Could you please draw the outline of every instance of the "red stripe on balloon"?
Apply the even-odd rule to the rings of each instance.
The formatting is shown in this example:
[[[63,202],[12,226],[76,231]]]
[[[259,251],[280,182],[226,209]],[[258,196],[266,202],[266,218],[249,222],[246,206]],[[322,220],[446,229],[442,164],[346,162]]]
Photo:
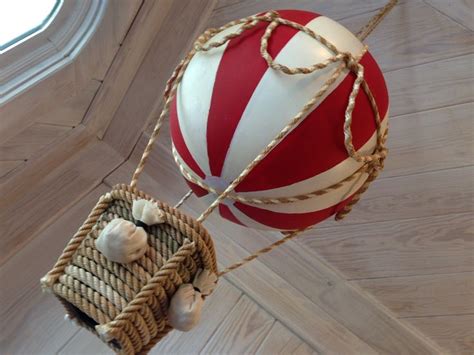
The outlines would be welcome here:
[[[344,144],[344,135],[343,130],[345,109],[356,76],[350,73],[317,108],[308,115],[300,125],[296,128],[255,167],[245,179],[237,186],[236,191],[242,192],[267,190],[290,185],[308,179],[334,167],[348,157]],[[352,130],[353,134],[353,143],[356,149],[360,149],[370,138],[376,130],[374,115],[367,96],[361,89],[357,98],[353,116]],[[377,102],[381,118],[385,117],[388,107],[388,92],[381,71],[371,55],[367,52],[359,62],[365,67],[365,78]]]
[[[190,169],[200,177],[204,179],[205,178],[205,174],[201,169],[193,157],[188,148],[185,142],[179,125],[179,121],[177,113],[177,98],[176,95],[171,104],[170,111],[170,129],[172,137],[173,143],[176,149],[180,156]]]
[[[250,218],[262,224],[276,229],[285,230],[299,230],[318,223],[334,214],[341,209],[351,200],[353,196],[350,197],[338,204],[325,209],[313,212],[303,213],[283,213],[271,211],[248,205],[238,202],[233,205]]]
[[[220,215],[230,221],[240,225],[244,226],[244,224],[236,218],[236,217],[233,213],[228,206],[221,204],[219,206],[219,211]]]
[[[208,191],[204,189],[198,185],[189,181],[190,180],[185,179],[185,180],[189,187],[193,190],[194,194],[198,197],[200,197],[204,196],[208,194]]]
[[[268,68],[267,64],[260,54],[260,42],[268,23],[259,23],[254,29],[246,31],[240,36],[230,41],[227,46],[220,62],[214,85],[207,125],[207,135],[208,153],[211,175],[220,177],[229,146],[244,111],[255,89]],[[274,32],[270,40],[268,50],[274,58],[288,42],[299,31],[287,26],[279,26]],[[280,15],[286,19],[305,25],[319,15],[314,13],[296,10],[279,10]],[[244,57],[245,61],[241,62]]]

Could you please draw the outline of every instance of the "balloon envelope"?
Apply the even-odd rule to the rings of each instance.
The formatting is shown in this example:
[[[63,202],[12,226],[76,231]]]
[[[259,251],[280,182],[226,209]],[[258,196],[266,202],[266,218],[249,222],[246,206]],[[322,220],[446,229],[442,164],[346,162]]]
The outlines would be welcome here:
[[[199,52],[194,56],[185,72],[170,111],[171,132],[174,150],[179,162],[194,178],[222,192],[322,87],[340,63],[334,63],[325,68],[306,75],[288,75],[268,67],[260,52],[260,40],[269,22],[261,22],[254,28],[244,32],[224,45],[206,52]],[[269,197],[290,197],[311,192],[331,186],[356,172],[362,165],[349,156],[345,148],[343,128],[345,111],[355,78],[355,74],[345,69],[299,125],[251,171],[235,190],[239,196],[260,198]],[[219,207],[219,215],[233,222],[249,227],[261,229],[294,230],[318,223],[344,207],[367,178],[367,174],[362,174],[356,179],[346,183],[341,187],[321,196],[285,204],[260,204],[237,202],[228,198]],[[313,38],[288,26],[279,25],[273,33],[269,41],[268,51],[276,62],[292,67],[309,66],[334,56],[332,52]],[[315,13],[297,10],[278,10],[281,17],[306,26],[332,43],[342,52],[351,52],[356,58],[363,53],[364,46],[355,36],[337,22]],[[376,146],[376,128],[374,114],[366,94],[361,90],[356,100],[352,124],[353,144],[360,153],[371,154]],[[360,60],[365,70],[365,78],[377,103],[383,126],[387,125],[388,95],[383,75],[371,54],[367,51]],[[212,202],[217,196],[188,181],[194,192]],[[240,25],[236,25],[216,35],[211,42],[237,30]]]

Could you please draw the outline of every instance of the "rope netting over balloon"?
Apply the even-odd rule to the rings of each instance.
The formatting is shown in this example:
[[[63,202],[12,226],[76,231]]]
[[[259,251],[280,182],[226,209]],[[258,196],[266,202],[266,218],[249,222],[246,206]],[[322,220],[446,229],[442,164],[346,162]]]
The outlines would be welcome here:
[[[377,104],[368,84],[364,78],[364,67],[358,62],[367,50],[366,45],[360,55],[356,57],[352,53],[341,51],[327,39],[305,26],[283,18],[275,10],[264,14],[251,16],[230,22],[219,28],[206,30],[196,41],[192,49],[175,69],[165,88],[163,108],[138,165],[133,175],[130,187],[135,187],[163,123],[167,116],[179,85],[192,58],[199,52],[206,52],[224,45],[233,39],[254,28],[261,22],[269,23],[260,40],[260,54],[270,68],[288,75],[306,75],[325,68],[335,63],[338,64],[324,84],[302,108],[268,144],[241,172],[223,191],[219,191],[200,180],[195,178],[193,173],[181,163],[173,147],[173,155],[182,175],[189,181],[218,196],[198,218],[197,222],[202,222],[226,199],[240,202],[264,205],[269,204],[285,204],[321,196],[342,187],[347,182],[357,180],[362,174],[368,174],[367,178],[345,206],[335,214],[335,219],[340,220],[348,214],[383,168],[387,152],[386,144],[387,130],[383,129]],[[294,128],[298,126],[313,109],[315,105],[345,70],[352,72],[355,77],[345,111],[344,120],[344,145],[349,157],[363,165],[351,175],[325,188],[294,196],[285,196],[269,198],[245,197],[236,193],[235,189],[248,175]],[[268,43],[277,26],[288,26],[309,36],[320,43],[332,53],[331,57],[321,62],[305,67],[289,67],[275,61],[268,51]],[[375,119],[376,133],[376,144],[372,154],[361,155],[354,147],[352,129],[352,115],[361,88],[368,99]],[[285,233],[283,238],[225,269],[220,271],[219,276],[235,269],[295,237],[311,227]],[[357,34],[357,38],[363,41],[395,5],[398,1],[390,0]],[[241,25],[238,29],[217,40],[213,38],[225,30],[237,25]],[[180,207],[193,193],[191,189],[175,206]]]

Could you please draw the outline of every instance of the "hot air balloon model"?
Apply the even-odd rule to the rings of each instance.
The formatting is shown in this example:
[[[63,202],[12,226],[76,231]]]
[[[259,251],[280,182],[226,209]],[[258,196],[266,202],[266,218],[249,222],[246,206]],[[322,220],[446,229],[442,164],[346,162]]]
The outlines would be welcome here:
[[[188,63],[170,108],[171,130],[175,160],[196,195],[205,196],[212,202],[258,157],[257,162],[218,206],[221,217],[248,227],[263,229],[294,230],[306,228],[338,212],[341,216],[374,169],[381,167],[385,154],[383,143],[387,125],[388,95],[383,76],[376,62],[359,39],[335,21],[312,12],[295,10],[282,10],[261,15],[265,20],[255,20],[237,37],[232,36],[245,25],[235,24],[217,33],[211,33],[201,47],[208,48],[210,43],[224,43],[217,47],[196,53]],[[284,129],[286,134],[275,139]]]
[[[397,2],[392,0],[355,36],[335,21],[313,12],[297,10],[270,11],[241,19],[203,33],[169,79],[164,94],[164,107],[129,185],[118,185],[100,199],[81,228],[73,237],[51,271],[41,280],[43,288],[54,293],[65,306],[68,317],[96,334],[114,350],[125,354],[144,353],[174,328],[186,331],[198,324],[204,299],[212,293],[219,277],[253,260],[332,215],[339,219],[347,215],[382,169],[387,154],[388,94],[384,79],[379,67],[361,40],[368,35]],[[135,188],[164,121],[169,115],[173,158],[191,189],[174,208]],[[202,223],[215,210],[224,218],[245,227],[283,231],[283,238],[222,270],[218,270],[212,239]],[[207,200],[210,205],[196,220],[178,209],[192,193]]]

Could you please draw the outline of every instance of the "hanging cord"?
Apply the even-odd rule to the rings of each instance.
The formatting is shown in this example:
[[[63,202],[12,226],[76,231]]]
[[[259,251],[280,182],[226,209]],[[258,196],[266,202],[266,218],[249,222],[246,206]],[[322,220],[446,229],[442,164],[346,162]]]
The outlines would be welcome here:
[[[180,200],[174,207],[176,209],[180,207],[193,193],[193,190],[189,190]]]
[[[289,75],[306,74],[325,68],[329,65],[336,62],[340,63],[323,86],[302,109],[280,132],[223,192],[217,192],[219,197],[198,217],[197,222],[203,222],[225,198],[236,196],[232,194],[235,188],[268,153],[285,138],[290,131],[298,125],[318,100],[336,80],[344,69],[348,69],[356,75],[345,113],[344,132],[345,138],[344,142],[348,155],[364,165],[354,175],[361,172],[368,173],[368,178],[355,194],[350,202],[336,214],[336,220],[341,219],[351,211],[353,205],[359,201],[361,194],[367,190],[369,185],[378,175],[383,166],[387,151],[385,147],[386,135],[382,130],[378,108],[370,89],[364,79],[364,68],[359,62],[362,55],[356,58],[351,53],[339,51],[334,45],[305,26],[281,18],[277,12],[272,11],[262,15],[256,15],[231,22],[217,29],[207,29],[196,41],[193,48],[179,64],[168,81],[164,93],[164,106],[139,163],[132,177],[131,188],[135,187],[159,132],[167,115],[172,101],[186,69],[194,55],[200,51],[208,51],[223,45],[233,38],[240,36],[243,32],[252,28],[262,21],[270,23],[261,39],[260,51],[268,66]],[[291,68],[275,62],[268,52],[268,41],[275,29],[280,25],[292,27],[307,34],[327,47],[334,55],[325,61],[308,67],[301,67]],[[351,126],[352,122],[352,113],[361,86],[368,98],[375,116],[377,136],[377,143],[374,152],[369,155],[360,155],[353,146]],[[309,228],[287,233],[285,237],[262,249],[223,270],[218,274],[221,276],[247,263],[261,255],[294,238]],[[396,4],[398,0],[391,0],[358,32],[357,37],[361,40],[366,38]],[[215,35],[230,27],[242,24],[239,29],[215,42],[209,42]],[[305,195],[287,198],[283,198],[293,203],[292,199],[322,194],[321,190]],[[177,204],[178,208],[193,192],[189,192]],[[333,186],[349,181],[345,179]],[[186,169],[179,164],[181,172]],[[184,177],[192,176],[188,171]]]

